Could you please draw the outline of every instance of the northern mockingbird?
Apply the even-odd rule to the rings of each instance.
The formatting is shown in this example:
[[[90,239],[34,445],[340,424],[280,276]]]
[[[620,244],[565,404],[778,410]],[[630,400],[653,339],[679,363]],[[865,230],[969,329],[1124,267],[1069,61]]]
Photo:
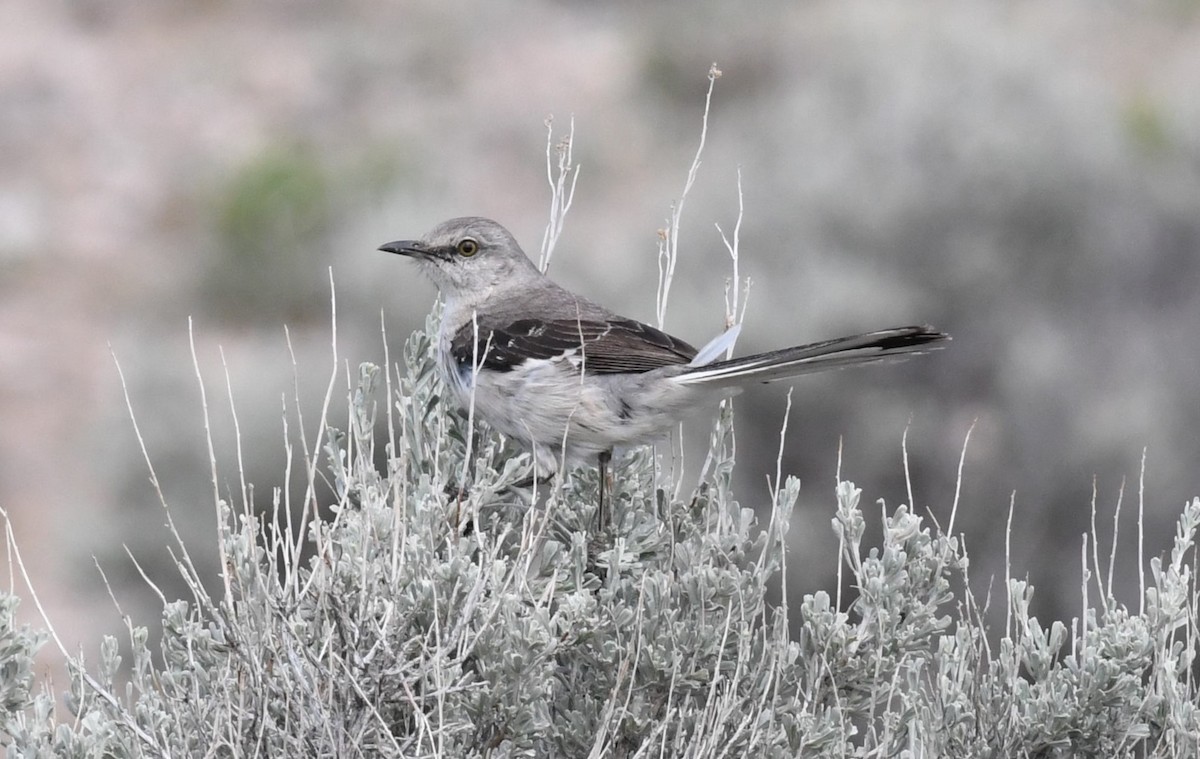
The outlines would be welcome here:
[[[486,218],[466,217],[445,221],[420,239],[386,243],[379,250],[413,258],[440,290],[445,305],[437,344],[441,374],[464,409],[470,405],[489,426],[532,447],[538,472],[553,473],[564,460],[569,466],[599,459],[602,477],[613,448],[646,443],[664,434],[694,407],[730,394],[750,383],[780,380],[815,371],[879,361],[896,356],[926,351],[950,337],[927,326],[900,327],[720,361],[736,336],[735,327],[700,349],[646,324],[625,317],[561,287],[539,271],[505,227]]]

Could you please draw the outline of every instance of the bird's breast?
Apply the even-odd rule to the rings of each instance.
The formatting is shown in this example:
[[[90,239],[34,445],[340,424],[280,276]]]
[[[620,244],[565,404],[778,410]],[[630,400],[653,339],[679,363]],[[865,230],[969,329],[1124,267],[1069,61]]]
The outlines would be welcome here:
[[[452,351],[451,335],[443,334],[440,339],[438,348],[439,366],[444,382],[457,394],[460,403],[465,404],[474,385],[475,375],[473,368],[470,364],[457,361]]]

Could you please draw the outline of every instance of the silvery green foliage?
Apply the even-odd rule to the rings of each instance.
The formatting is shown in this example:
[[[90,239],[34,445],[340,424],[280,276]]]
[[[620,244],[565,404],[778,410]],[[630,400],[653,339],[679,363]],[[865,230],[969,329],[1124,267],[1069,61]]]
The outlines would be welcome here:
[[[48,694],[29,691],[36,637],[12,627],[13,598],[0,596],[0,726],[11,756],[781,757],[806,756],[1197,756],[1200,725],[1194,658],[1198,648],[1194,544],[1200,500],[1186,507],[1170,557],[1152,560],[1143,613],[1133,613],[1105,596],[1074,635],[1060,621],[1045,626],[1029,615],[1030,585],[1009,581],[1011,630],[989,638],[972,595],[962,546],[902,506],[885,515],[882,545],[867,548],[860,491],[847,481],[837,489],[833,533],[842,548],[845,589],[808,595],[798,610],[765,603],[767,583],[782,577],[784,532],[799,489],[794,479],[779,488],[765,523],[733,498],[731,416],[725,408],[714,428],[702,483],[691,492],[677,488],[662,459],[643,449],[618,461],[612,528],[594,529],[599,479],[593,471],[577,471],[532,495],[506,486],[529,473],[529,460],[508,442],[478,430],[439,401],[429,338],[433,324],[407,343],[404,369],[391,376],[364,365],[352,390],[344,433],[331,433],[320,460],[299,462],[315,474],[319,463],[339,498],[330,520],[310,519],[290,537],[244,507],[225,507],[223,597],[207,594],[181,545],[176,551],[194,597],[164,604],[162,649],[152,657],[144,628],[130,627],[133,660],[123,670],[115,640],[104,640],[97,666],[75,660],[66,714]],[[387,427],[386,470],[376,470],[375,431]],[[284,524],[282,495],[275,495],[276,524]]]
[[[0,706],[5,714],[12,714],[23,709],[29,701],[34,678],[33,673],[33,655],[42,643],[42,636],[33,633],[26,627],[16,627],[15,616],[18,599],[10,595],[0,593]]]

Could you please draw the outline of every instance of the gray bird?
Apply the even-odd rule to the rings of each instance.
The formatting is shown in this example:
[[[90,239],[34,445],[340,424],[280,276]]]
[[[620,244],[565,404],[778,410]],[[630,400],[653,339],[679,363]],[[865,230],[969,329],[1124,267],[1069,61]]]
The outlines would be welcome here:
[[[386,243],[379,250],[411,257],[440,290],[445,304],[438,340],[439,363],[443,377],[464,409],[473,401],[475,413],[495,429],[531,447],[539,473],[553,473],[562,461],[571,466],[599,459],[602,472],[614,448],[647,443],[659,438],[694,408],[737,391],[746,384],[779,380],[817,371],[872,362],[933,349],[950,337],[928,326],[899,327],[727,360],[717,360],[736,337],[736,328],[715,339],[702,350],[646,324],[625,317],[561,287],[539,271],[505,227],[484,217],[463,217],[443,222],[420,239]]]

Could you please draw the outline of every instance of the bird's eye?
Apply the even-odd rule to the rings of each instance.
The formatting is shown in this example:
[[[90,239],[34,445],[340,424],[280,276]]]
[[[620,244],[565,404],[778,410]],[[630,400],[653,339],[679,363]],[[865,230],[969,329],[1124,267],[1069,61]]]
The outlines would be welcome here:
[[[464,257],[469,257],[474,255],[478,252],[479,246],[476,240],[470,238],[466,238],[457,243],[457,252]]]

